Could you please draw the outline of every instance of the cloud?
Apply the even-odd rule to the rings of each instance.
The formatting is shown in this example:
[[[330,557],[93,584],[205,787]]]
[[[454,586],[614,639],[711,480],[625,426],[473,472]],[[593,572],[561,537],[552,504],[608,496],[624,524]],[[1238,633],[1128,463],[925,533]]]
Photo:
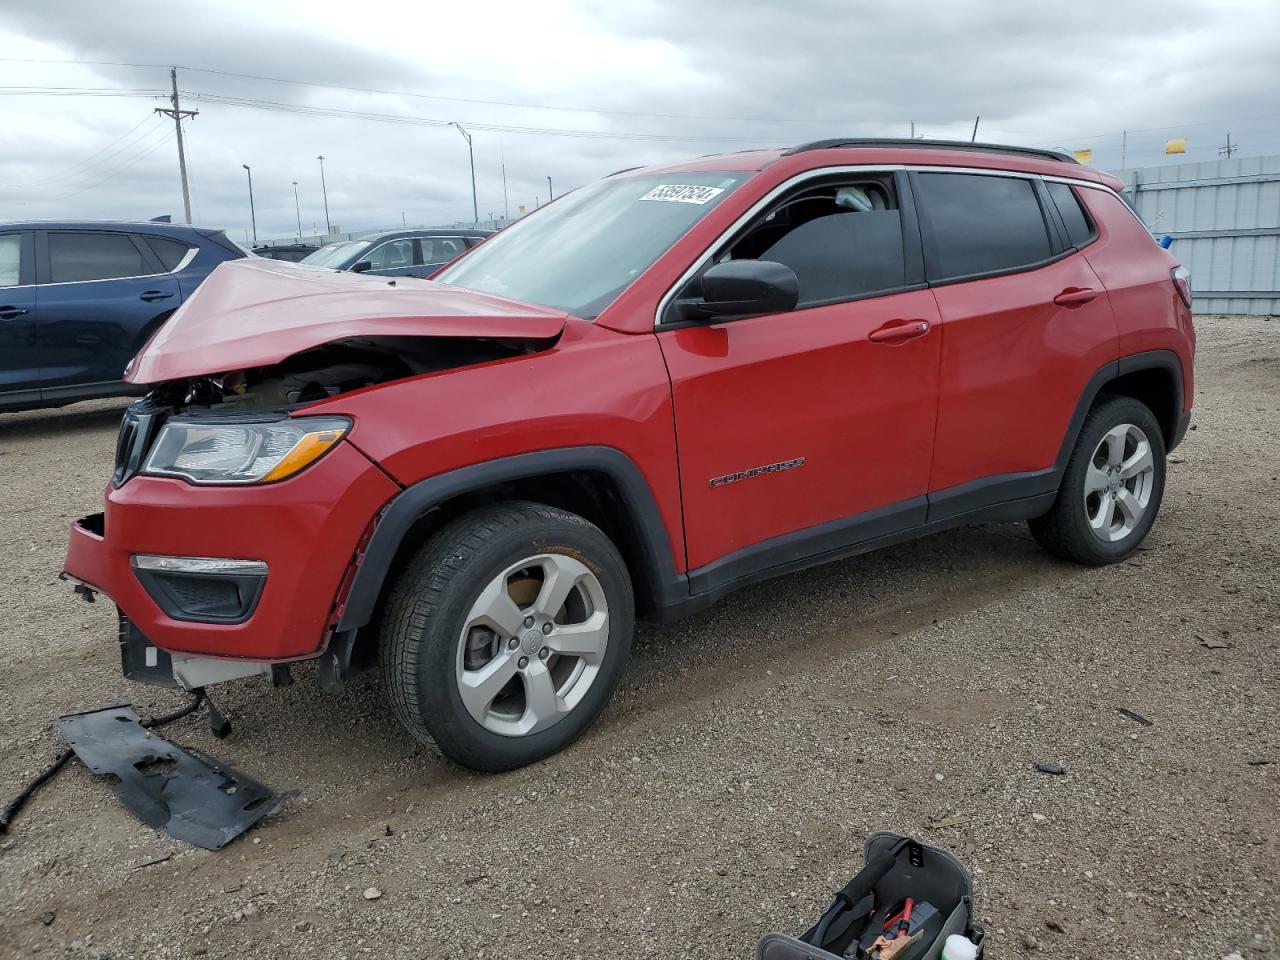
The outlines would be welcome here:
[[[200,115],[185,125],[196,219],[244,238],[250,220],[244,163],[252,165],[259,238],[295,234],[294,180],[305,234],[325,224],[316,155],[324,153],[331,219],[345,229],[470,220],[471,190],[466,142],[450,127],[281,112],[225,102],[233,98],[469,125],[473,132],[480,215],[503,212],[503,157],[510,210],[546,199],[549,175],[558,193],[623,167],[758,145],[781,145],[833,135],[905,135],[914,120],[918,134],[968,137],[975,115],[982,114],[979,138],[1055,147],[1092,147],[1097,165],[1118,167],[1123,129],[1129,163],[1161,163],[1164,139],[1186,135],[1193,159],[1213,159],[1228,129],[1248,154],[1280,153],[1280,118],[1273,107],[1280,67],[1270,48],[1280,29],[1280,8],[1273,3],[1149,2],[1117,5],[1089,0],[1068,7],[991,2],[871,3],[842,0],[583,2],[360,6],[324,2],[270,3],[239,1],[197,4],[68,2],[18,5],[0,13],[6,57],[111,62],[138,66],[0,62],[0,85],[164,90],[170,62],[219,72],[179,69],[179,83]],[[150,113],[162,100],[141,97],[6,96],[4,133],[10,148],[0,152],[0,201],[10,217],[139,218],[182,211],[171,122]],[[485,131],[485,125],[578,131],[617,138]],[[330,87],[239,78],[236,73],[309,81]],[[333,89],[342,86],[426,94],[417,97]]]

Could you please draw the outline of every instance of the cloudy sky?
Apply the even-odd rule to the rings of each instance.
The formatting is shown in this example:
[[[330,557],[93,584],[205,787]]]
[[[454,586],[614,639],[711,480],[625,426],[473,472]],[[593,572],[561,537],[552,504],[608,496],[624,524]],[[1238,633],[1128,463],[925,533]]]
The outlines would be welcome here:
[[[1094,152],[1094,166],[1119,168],[1124,129],[1128,166],[1215,159],[1229,132],[1243,157],[1280,153],[1280,4],[1276,0],[1040,3],[819,0],[665,0],[354,3],[212,0],[197,3],[53,0],[0,6],[0,219],[182,216],[173,122],[153,114],[175,63],[184,104],[200,115],[184,124],[195,220],[246,240],[251,222],[244,163],[252,167],[259,240],[297,235],[293,181],[297,181],[302,231],[311,235],[325,226],[318,155],[324,154],[331,222],[345,230],[471,220],[471,191],[466,143],[451,120],[473,132],[480,217],[503,213],[503,157],[510,214],[546,201],[549,176],[557,194],[626,166],[831,136],[898,136],[967,137],[980,114],[979,139]],[[1165,158],[1164,143],[1185,136],[1187,157]]]

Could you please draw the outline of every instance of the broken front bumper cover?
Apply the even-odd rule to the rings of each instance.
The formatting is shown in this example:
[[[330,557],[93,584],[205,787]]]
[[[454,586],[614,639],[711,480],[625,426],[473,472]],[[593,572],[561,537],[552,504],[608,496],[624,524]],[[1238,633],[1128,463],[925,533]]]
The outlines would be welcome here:
[[[278,811],[298,790],[276,794],[260,782],[193,749],[180,747],[152,730],[145,729],[131,706],[125,705],[62,717],[55,727],[78,757],[95,775],[111,777],[111,787],[124,805],[148,826],[164,830],[174,838],[210,850],[218,850],[263,818]]]
[[[153,645],[122,611],[119,615],[119,641],[122,672],[127,679],[145,684],[194,691],[218,683],[260,675],[272,676],[275,669],[284,669],[270,663],[246,660],[194,657],[171,653]]]

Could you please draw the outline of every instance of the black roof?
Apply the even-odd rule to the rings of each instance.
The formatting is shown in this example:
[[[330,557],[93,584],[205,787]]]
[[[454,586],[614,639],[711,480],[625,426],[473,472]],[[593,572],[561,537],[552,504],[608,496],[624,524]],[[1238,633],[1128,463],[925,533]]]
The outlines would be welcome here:
[[[1001,153],[1073,163],[1077,163],[1074,157],[1062,152],[1037,148],[977,142],[932,139],[858,138],[835,138],[815,141],[796,146],[784,152],[783,157],[819,149],[859,147],[870,148],[904,148],[941,149],[989,153]]]

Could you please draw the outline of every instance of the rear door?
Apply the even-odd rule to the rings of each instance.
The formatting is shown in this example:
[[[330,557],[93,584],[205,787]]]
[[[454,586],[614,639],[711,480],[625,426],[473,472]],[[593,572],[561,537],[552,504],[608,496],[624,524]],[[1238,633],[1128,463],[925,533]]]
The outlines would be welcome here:
[[[930,486],[930,520],[945,519],[998,500],[1017,499],[1056,490],[1055,464],[1072,416],[1092,374],[1116,356],[1116,324],[1104,287],[1078,248],[1088,244],[1089,237],[1071,238],[1039,178],[1000,173],[919,171],[910,174],[923,236],[927,272],[942,321],[938,424]]]
[[[122,231],[45,230],[37,233],[37,265],[40,278],[40,306],[38,335],[45,400],[114,392],[130,359],[181,300],[180,286],[141,236]]]
[[[37,326],[37,290],[35,280],[33,235],[31,231],[9,231],[0,234],[0,405],[33,403],[39,400],[40,363],[36,336]]]
[[[726,321],[682,322],[666,317],[657,332],[672,382],[688,562],[695,593],[768,569],[922,524],[933,438],[940,336],[936,306],[924,283],[914,216],[899,207],[901,181],[890,174],[822,177],[797,184],[713,254],[710,261],[756,259],[785,263],[800,280],[800,304],[794,311]],[[696,274],[675,298],[696,297],[700,289]]]
[[[400,238],[386,241],[373,247],[368,253],[360,258],[360,263],[370,263],[369,267],[361,272],[384,276],[416,276],[421,274],[421,267],[415,263],[416,253],[416,241],[411,238]]]

